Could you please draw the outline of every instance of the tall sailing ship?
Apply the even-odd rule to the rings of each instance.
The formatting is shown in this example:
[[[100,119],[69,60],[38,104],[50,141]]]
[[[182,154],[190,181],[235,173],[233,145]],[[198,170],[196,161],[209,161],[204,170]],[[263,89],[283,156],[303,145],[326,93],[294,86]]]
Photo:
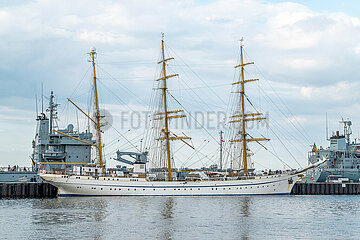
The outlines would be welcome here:
[[[168,104],[169,98],[167,80],[177,75],[167,73],[167,62],[174,58],[165,56],[164,39],[161,39],[161,59],[158,63],[161,67],[161,75],[158,80],[159,86],[161,108],[154,115],[154,120],[160,128],[159,135],[156,139],[160,152],[157,156],[162,164],[157,168],[147,170],[147,153],[117,152],[117,160],[133,165],[133,171],[124,173],[106,171],[104,164],[102,137],[102,117],[99,111],[99,104],[97,92],[97,81],[95,69],[95,60],[96,52],[93,48],[90,53],[93,70],[93,91],[95,107],[95,119],[85,115],[94,123],[96,134],[96,143],[88,142],[87,144],[94,147],[96,151],[96,161],[86,165],[74,166],[72,174],[63,172],[53,173],[42,172],[39,177],[57,187],[59,196],[203,196],[289,194],[298,178],[302,176],[303,172],[320,164],[326,160],[320,161],[302,170],[279,171],[276,175],[256,175],[249,163],[250,154],[248,142],[269,141],[265,138],[253,138],[246,132],[246,122],[264,119],[263,115],[259,112],[247,113],[245,106],[245,84],[259,79],[245,79],[245,66],[253,64],[253,62],[244,63],[242,42],[240,48],[240,62],[235,68],[240,69],[239,79],[232,84],[238,86],[239,112],[232,116],[230,122],[238,128],[234,137],[239,136],[229,141],[240,146],[240,161],[242,167],[232,171],[231,174],[222,170],[184,172],[178,171],[174,166],[174,159],[171,144],[177,140],[185,142],[191,138],[187,136],[180,136],[172,132],[170,128],[170,120],[185,117],[184,110],[170,110]],[[136,162],[129,161],[122,157],[126,155],[132,157]],[[72,137],[74,139],[86,144],[86,141]],[[57,133],[67,135],[57,130]]]

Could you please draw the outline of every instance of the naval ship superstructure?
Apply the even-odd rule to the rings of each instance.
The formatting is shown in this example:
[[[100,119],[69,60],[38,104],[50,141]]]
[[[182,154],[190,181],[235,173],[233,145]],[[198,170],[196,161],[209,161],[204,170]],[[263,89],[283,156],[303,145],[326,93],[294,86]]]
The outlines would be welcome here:
[[[329,176],[336,176],[342,178],[347,178],[351,181],[355,182],[359,182],[360,174],[360,143],[355,141],[357,139],[351,140],[351,136],[352,132],[351,128],[352,122],[348,120],[343,120],[339,122],[343,125],[343,132],[337,131],[332,133],[332,136],[328,139],[330,143],[329,147],[325,149],[321,147],[318,150],[315,143],[308,155],[308,160],[309,164],[313,164],[326,157],[328,160],[325,164],[321,165],[317,168],[314,168],[308,171],[308,176],[311,177],[311,180],[317,182],[324,182],[329,180]]]
[[[88,130],[81,132],[75,131],[73,124],[69,124],[64,130],[54,126],[57,119],[57,110],[58,104],[54,102],[55,97],[53,92],[51,92],[49,100],[49,105],[45,112],[43,111],[39,114],[38,114],[36,119],[37,123],[36,131],[34,140],[32,142],[32,147],[33,151],[30,157],[32,162],[32,167],[22,167],[9,165],[5,167],[0,167],[0,182],[33,182],[39,180],[38,176],[39,170],[45,170],[48,172],[57,172],[68,173],[72,169],[74,165],[86,165],[91,163],[91,148],[89,144],[93,144],[94,142],[92,133]]]
[[[93,144],[94,142],[92,133],[88,130],[84,132],[75,131],[73,124],[69,124],[65,129],[60,129],[55,126],[57,118],[57,110],[58,104],[54,102],[55,95],[51,91],[49,103],[49,106],[46,111],[48,114],[42,112],[36,117],[37,124],[35,138],[32,143],[33,152],[31,156],[33,166],[39,170],[45,170],[48,172],[69,172],[74,165],[86,165],[91,163],[91,146],[88,144]]]

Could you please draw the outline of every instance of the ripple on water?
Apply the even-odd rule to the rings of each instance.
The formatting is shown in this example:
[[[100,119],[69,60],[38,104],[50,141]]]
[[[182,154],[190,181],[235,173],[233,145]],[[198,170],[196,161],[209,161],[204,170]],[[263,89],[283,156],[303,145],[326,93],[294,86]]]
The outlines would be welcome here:
[[[240,197],[125,197],[103,198],[72,198],[16,200],[4,199],[0,200],[2,239],[92,239],[236,239],[360,239],[360,196],[242,196]]]

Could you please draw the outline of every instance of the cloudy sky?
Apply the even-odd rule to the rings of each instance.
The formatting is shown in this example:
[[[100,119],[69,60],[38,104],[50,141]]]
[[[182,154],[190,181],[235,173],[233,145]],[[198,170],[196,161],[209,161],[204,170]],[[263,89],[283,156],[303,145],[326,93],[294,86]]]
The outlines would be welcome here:
[[[341,118],[353,120],[353,137],[358,137],[360,128],[359,97],[357,93],[360,88],[360,27],[359,4],[356,0],[343,1],[333,0],[321,1],[300,0],[296,1],[266,0],[163,1],[159,0],[139,1],[67,1],[47,0],[27,1],[16,0],[0,2],[0,156],[0,165],[5,166],[9,164],[30,165],[31,142],[34,137],[36,122],[35,95],[40,96],[43,83],[45,96],[53,89],[59,102],[59,126],[63,127],[76,118],[75,111],[66,101],[66,97],[71,97],[84,107],[88,101],[85,96],[89,91],[90,74],[87,52],[94,45],[98,52],[98,70],[102,88],[101,92],[102,106],[111,112],[119,131],[133,140],[141,133],[119,124],[122,112],[134,110],[147,110],[152,94],[160,48],[161,31],[165,33],[165,38],[170,55],[175,58],[171,71],[180,73],[181,77],[173,81],[174,96],[184,99],[184,106],[191,111],[226,111],[239,47],[239,40],[243,37],[248,60],[255,61],[255,66],[249,69],[248,76],[261,79],[248,92],[260,108],[270,114],[269,124],[276,131],[283,131],[283,143],[279,142],[272,131],[265,131],[274,141],[275,152],[293,167],[299,167],[292,158],[296,158],[304,167],[309,144],[327,145],[325,138],[325,115],[327,111],[330,130],[338,130]],[[265,160],[257,159],[258,168],[277,167],[282,167],[282,163],[260,154]],[[198,142],[204,141],[209,133],[217,139],[220,128],[210,128],[208,133],[193,133]],[[127,144],[125,140],[107,133],[113,148],[108,153]],[[217,149],[216,143],[211,141],[205,149]],[[200,100],[194,104],[194,96],[200,96]],[[287,150],[280,148],[285,143]]]

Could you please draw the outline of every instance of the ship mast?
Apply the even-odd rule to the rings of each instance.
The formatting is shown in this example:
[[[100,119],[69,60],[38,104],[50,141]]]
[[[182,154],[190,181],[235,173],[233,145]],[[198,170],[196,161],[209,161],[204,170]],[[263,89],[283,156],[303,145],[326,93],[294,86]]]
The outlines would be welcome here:
[[[241,138],[232,140],[230,142],[242,142],[242,154],[243,172],[245,176],[249,173],[248,164],[248,159],[249,155],[248,153],[247,142],[256,141],[256,142],[266,140],[270,140],[266,138],[248,138],[248,134],[246,132],[246,122],[251,121],[263,120],[266,117],[253,117],[262,115],[262,113],[252,113],[246,114],[245,107],[245,83],[260,80],[258,79],[251,79],[245,80],[245,72],[244,68],[246,65],[255,64],[252,62],[244,63],[243,50],[243,37],[240,41],[240,64],[234,67],[236,68],[240,68],[241,73],[240,77],[240,81],[232,83],[233,85],[240,84],[240,91],[234,93],[240,93],[240,111],[241,115],[235,115],[230,118],[240,118],[240,119],[233,120],[229,123],[240,122],[241,124],[240,128]],[[253,118],[246,118],[250,116]]]
[[[166,79],[167,81],[166,68],[165,54],[164,47],[164,34],[162,34],[162,41],[161,39],[162,47],[162,57],[163,77],[163,85],[162,89],[164,105],[164,116],[165,126],[165,130],[164,135],[165,133],[166,149],[167,156],[168,170],[168,177],[169,181],[172,181],[171,164],[170,145],[169,133],[169,129],[167,103],[167,91],[166,93],[167,88],[167,84]]]
[[[167,87],[167,79],[178,76],[178,74],[167,75],[166,68],[166,62],[175,58],[165,58],[164,38],[164,34],[162,32],[161,48],[162,52],[161,59],[162,60],[157,63],[162,65],[162,76],[156,81],[162,81],[162,87],[158,88],[161,90],[163,101],[163,106],[164,112],[156,113],[154,115],[161,115],[153,120],[164,120],[164,129],[162,129],[164,136],[157,139],[158,140],[165,140],[166,154],[168,174],[168,180],[172,182],[172,172],[171,159],[170,140],[180,140],[191,139],[190,137],[182,136],[178,136],[173,133],[174,137],[170,136],[169,123],[169,119],[187,117],[183,114],[179,115],[172,115],[175,113],[179,113],[184,111],[182,110],[176,110],[170,111],[168,110]]]
[[[90,52],[91,59],[93,70],[93,79],[94,89],[95,109],[96,107],[95,118],[96,123],[95,125],[97,133],[97,152],[99,159],[99,164],[102,169],[103,167],[103,156],[102,152],[101,135],[101,130],[102,124],[101,126],[100,120],[102,117],[101,115],[100,117],[99,106],[98,96],[97,89],[97,81],[95,67],[95,60],[96,52],[95,48],[92,48]]]

